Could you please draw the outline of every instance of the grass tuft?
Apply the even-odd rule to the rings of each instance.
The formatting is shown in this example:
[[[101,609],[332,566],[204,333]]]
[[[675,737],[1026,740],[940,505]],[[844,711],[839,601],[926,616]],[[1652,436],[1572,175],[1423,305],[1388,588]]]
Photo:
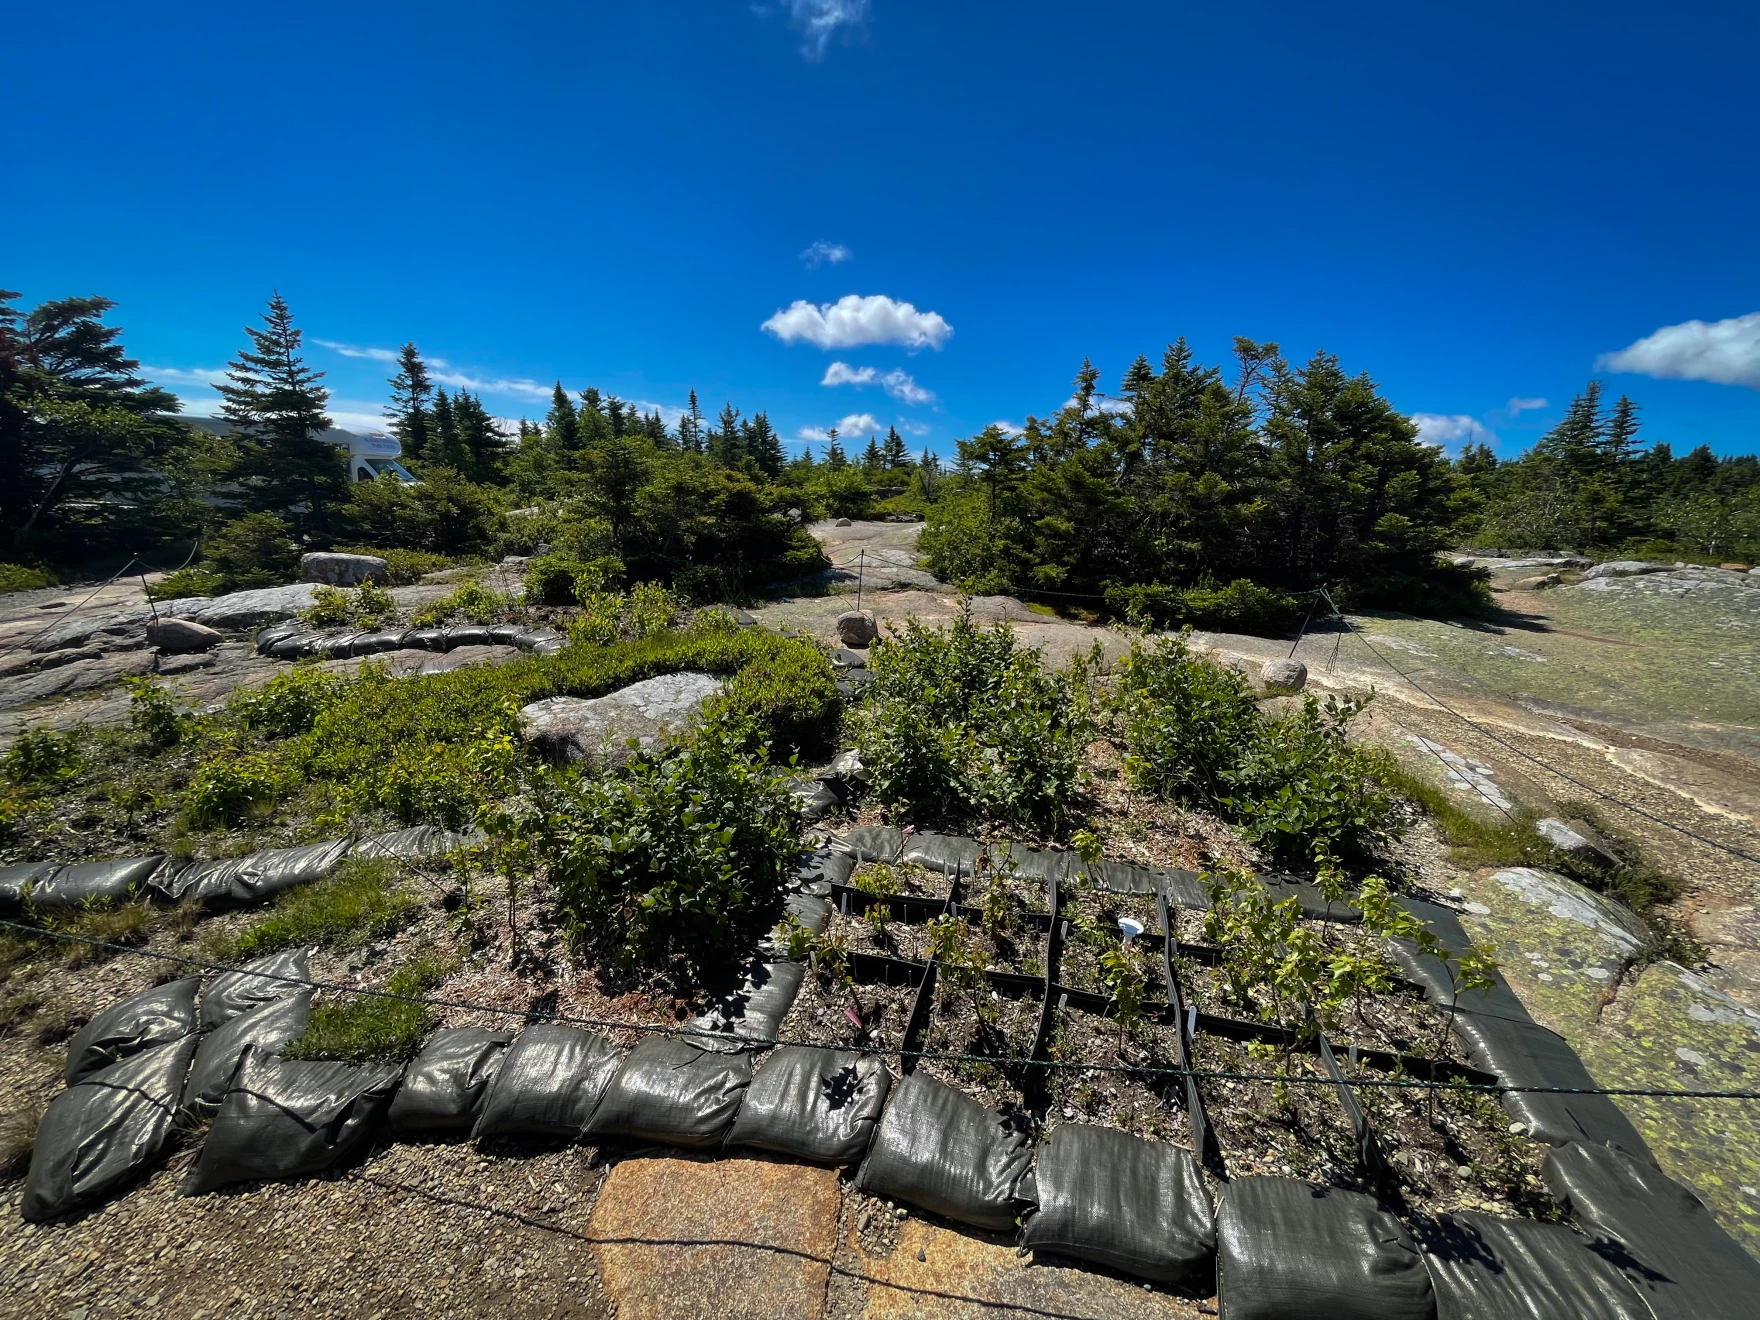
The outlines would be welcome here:
[[[23,1174],[29,1164],[34,1148],[35,1136],[43,1111],[40,1105],[28,1105],[0,1113],[0,1179],[9,1179]]]
[[[318,945],[339,949],[353,948],[396,931],[408,921],[419,904],[417,897],[400,887],[394,864],[386,860],[348,859],[328,878],[281,895],[270,914],[238,935],[229,952],[236,956],[257,956],[300,945]]]
[[[288,1059],[406,1062],[418,1052],[434,1021],[434,1012],[422,1004],[362,995],[337,1004],[322,1004],[314,1010],[305,1034],[280,1051]],[[452,962],[425,948],[414,953],[388,980],[383,988],[393,994],[420,995],[438,985],[452,969]]]

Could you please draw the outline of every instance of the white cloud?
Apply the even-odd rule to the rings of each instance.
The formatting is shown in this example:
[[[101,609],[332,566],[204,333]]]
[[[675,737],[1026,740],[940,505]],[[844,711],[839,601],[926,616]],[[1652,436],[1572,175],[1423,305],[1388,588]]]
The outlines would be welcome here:
[[[898,425],[899,429],[908,434],[919,437],[927,435],[931,429],[927,424],[901,419]]]
[[[1133,405],[1127,400],[1113,398],[1096,393],[1089,404],[1095,412],[1102,414],[1125,414],[1132,410]],[[1076,407],[1079,401],[1077,396],[1073,395],[1063,404],[1064,408]]]
[[[483,378],[453,371],[431,371],[430,378],[438,384],[448,385],[480,394],[523,397],[538,400],[549,400],[553,393],[553,385],[545,385],[529,379]]]
[[[1619,351],[1601,355],[1595,363],[1598,370],[1636,373],[1664,379],[1698,380],[1760,389],[1760,312],[1713,322],[1693,320],[1662,328]]]
[[[849,260],[853,257],[853,252],[846,245],[818,240],[800,253],[800,260],[810,268],[816,268],[824,264],[837,265]]]
[[[1444,448],[1457,447],[1470,443],[1496,444],[1499,438],[1491,429],[1472,416],[1413,413],[1412,420],[1418,426],[1420,442]]]
[[[861,387],[877,383],[883,386],[890,396],[909,405],[920,405],[934,402],[936,397],[932,392],[918,385],[912,376],[900,369],[895,369],[882,373],[870,366],[855,368],[841,361],[835,361],[829,365],[821,382],[822,386],[831,387],[845,385]]]
[[[850,293],[834,303],[818,305],[799,299],[764,322],[761,328],[787,343],[804,341],[826,350],[885,344],[900,345],[914,352],[928,346],[939,350],[954,332],[952,327],[938,312],[919,312],[912,303],[880,295],[861,296]]]
[[[1025,428],[1006,420],[1000,419],[991,424],[1003,432],[1005,436],[1013,437],[1025,434]]]
[[[327,414],[334,425],[341,429],[361,434],[388,434],[388,421],[379,413],[362,411],[327,409]]]
[[[824,58],[829,44],[842,28],[859,26],[867,17],[869,0],[783,0],[794,25],[803,35],[802,56],[809,61],[818,62]]]
[[[363,347],[322,339],[313,339],[314,343],[331,350],[345,357],[391,363],[398,361],[399,353],[395,350],[372,347]],[[439,360],[431,360],[431,365]]]
[[[1549,406],[1547,399],[1542,397],[1526,398],[1517,396],[1511,398],[1506,406],[1506,411],[1512,419],[1524,411],[1543,409]]]
[[[881,425],[871,413],[848,414],[835,423],[841,442],[877,433]],[[798,439],[824,441],[829,439],[828,428],[804,426],[798,430]]]
[[[225,368],[187,370],[168,367],[143,366],[140,370],[142,377],[156,384],[167,385],[179,384],[205,389],[226,378]]]

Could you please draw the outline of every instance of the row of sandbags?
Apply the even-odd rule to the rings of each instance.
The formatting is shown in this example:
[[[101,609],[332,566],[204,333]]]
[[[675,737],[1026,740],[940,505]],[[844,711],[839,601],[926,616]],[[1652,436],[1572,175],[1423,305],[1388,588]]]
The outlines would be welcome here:
[[[989,845],[974,838],[886,826],[857,827],[831,841],[832,847],[859,862],[912,864],[948,875],[974,876],[981,865],[1047,883],[1053,880],[1065,885],[1083,877],[1112,894],[1166,894],[1169,904],[1193,910],[1207,910],[1210,902],[1199,873],[1104,860],[1086,863],[1074,852],[1034,849],[1009,841]],[[1295,897],[1307,917],[1354,922],[1361,913],[1347,903],[1330,901],[1311,883],[1270,876],[1257,877],[1276,901]]]
[[[443,653],[464,646],[504,645],[541,655],[556,655],[566,644],[565,636],[551,629],[533,629],[523,625],[469,625],[447,628],[391,628],[332,635],[317,633],[295,621],[267,628],[256,637],[257,653],[279,660],[352,658],[408,649]]]
[[[182,1188],[192,1195],[240,1181],[309,1176],[359,1155],[378,1135],[475,1138],[520,1134],[594,1141],[616,1138],[702,1150],[753,1148],[826,1165],[855,1166],[860,1189],[984,1229],[1019,1229],[1022,1246],[1160,1282],[1219,1292],[1222,1316],[1246,1320],[1602,1317],[1741,1316],[1760,1274],[1689,1192],[1618,1150],[1574,1144],[1550,1154],[1547,1180],[1594,1240],[1563,1226],[1461,1213],[1419,1239],[1368,1196],[1277,1178],[1240,1178],[1226,1185],[1215,1208],[1189,1152],[1108,1129],[1065,1123],[1036,1145],[1021,1117],[997,1113],[923,1074],[896,1081],[877,1058],[848,1050],[782,1046],[758,1065],[738,1043],[655,1035],[625,1053],[592,1030],[543,1022],[519,1034],[461,1027],[438,1031],[408,1068],[278,1060],[274,1050],[303,1031],[311,992],[261,999],[287,987],[256,971],[223,976],[196,1002],[194,981],[158,987],[96,1019],[69,1048],[69,1087],[44,1116],[23,1202],[25,1217],[40,1221],[95,1202],[139,1174],[164,1148],[179,1113],[214,1121]]]
[[[146,897],[173,903],[191,899],[211,908],[248,906],[265,900],[284,890],[323,878],[347,857],[411,859],[436,856],[478,840],[474,832],[453,832],[430,826],[418,826],[359,839],[335,839],[294,847],[263,850],[242,856],[204,861],[161,854],[81,863],[31,862],[0,867],[0,905],[49,911],[75,909]]]

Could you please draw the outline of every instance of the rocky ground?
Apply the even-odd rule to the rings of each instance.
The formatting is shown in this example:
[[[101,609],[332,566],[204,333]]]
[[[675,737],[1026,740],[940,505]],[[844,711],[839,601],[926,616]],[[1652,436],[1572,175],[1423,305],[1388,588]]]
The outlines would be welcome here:
[[[655,1149],[395,1143],[335,1177],[182,1200],[175,1191],[188,1151],[136,1192],[70,1224],[28,1228],[17,1220],[18,1180],[0,1183],[0,1317],[481,1316],[1183,1316],[1214,1313],[1214,1300],[1183,1299],[1102,1273],[1019,1256],[1008,1243],[866,1199],[839,1173],[759,1158],[704,1160]],[[1586,890],[1522,868],[1461,869],[1429,829],[1414,829],[1402,859],[1438,894],[1453,892],[1470,930],[1495,944],[1510,980],[1539,1019],[1568,1038],[1603,1086],[1760,1090],[1760,867],[1715,845],[1760,855],[1760,687],[1753,683],[1760,590],[1710,570],[1516,591],[1520,567],[1498,574],[1500,619],[1447,623],[1366,614],[1310,633],[1295,647],[1318,690],[1377,690],[1364,730],[1476,811],[1550,809],[1605,793],[1604,816],[1690,884],[1673,912],[1709,952],[1702,968],[1655,960],[1626,918]],[[242,635],[197,660],[156,657],[145,648],[140,581],[84,592],[55,589],[0,598],[0,744],[27,728],[126,718],[119,677],[159,669],[206,703],[285,668],[254,656]],[[947,620],[960,599],[914,566],[912,524],[816,526],[835,568],[797,594],[752,611],[763,623],[827,638],[856,591],[884,622]],[[1669,1172],[1695,1187],[1730,1231],[1760,1251],[1760,1112],[1740,1102],[1620,1099]],[[1129,637],[994,597],[971,603],[979,618],[1005,619],[1056,662],[1099,645],[1112,659]],[[1129,827],[1130,802],[1105,807],[1120,855],[1148,854],[1191,822],[1170,818]],[[55,1032],[0,1037],[9,1092],[58,1053]],[[1218,635],[1196,639],[1257,663],[1290,653],[1290,641]],[[404,668],[499,659],[488,652],[389,656]],[[93,994],[125,975],[120,960],[91,970]],[[439,584],[394,591],[406,607],[449,589]],[[1191,854],[1228,852],[1226,840],[1185,838]],[[1613,804],[1635,806],[1682,833]]]

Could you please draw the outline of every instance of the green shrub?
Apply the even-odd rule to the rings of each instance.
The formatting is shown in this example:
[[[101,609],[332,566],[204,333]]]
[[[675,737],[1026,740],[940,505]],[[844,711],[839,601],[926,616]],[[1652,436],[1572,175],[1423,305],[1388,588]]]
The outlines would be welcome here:
[[[520,819],[512,831],[554,879],[574,934],[624,966],[662,970],[682,984],[693,983],[742,959],[771,922],[797,848],[795,805],[782,775],[761,754],[748,754],[735,734],[712,723],[682,743],[636,755],[617,773],[568,785],[550,792],[539,809]]]
[[[81,762],[78,731],[60,733],[47,729],[24,732],[4,756],[5,773],[13,783],[21,786],[48,784],[71,777],[78,772]]]
[[[558,554],[549,554],[533,559],[526,567],[523,577],[524,594],[527,603],[541,605],[567,605],[576,603],[575,582],[586,566],[574,559]]]
[[[353,613],[352,601],[349,591],[326,585],[316,587],[313,596],[313,604],[300,615],[308,623],[316,627],[336,627],[348,623]]]
[[[200,766],[193,777],[184,799],[184,817],[189,824],[198,827],[223,828],[267,815],[279,800],[283,791],[283,780],[275,765],[264,755],[227,749],[212,756]]]
[[[146,676],[122,678],[122,684],[130,693],[130,723],[147,751],[157,753],[181,742],[191,723],[190,718],[170,692]]]
[[[321,1004],[313,1010],[305,1034],[282,1048],[281,1056],[292,1059],[403,1063],[416,1056],[436,1020],[434,1011],[425,1004],[375,995],[347,996],[342,1002]],[[452,969],[453,963],[428,949],[414,953],[387,980],[383,988],[388,995],[422,996],[442,982]]]
[[[1382,761],[1347,741],[1347,729],[1364,703],[1306,696],[1300,709],[1278,720],[1266,717],[1240,673],[1202,660],[1181,639],[1163,638],[1146,648],[1138,642],[1122,665],[1114,702],[1126,743],[1126,769],[1132,785],[1166,797],[1202,800],[1240,824],[1244,834],[1284,864],[1298,864],[1333,854],[1360,861],[1387,832],[1392,804],[1377,777]]]
[[[518,603],[493,591],[479,583],[467,581],[451,593],[419,609],[411,618],[415,627],[439,627],[457,617],[470,623],[484,625],[503,621],[519,608]]]
[[[1283,864],[1300,865],[1327,853],[1358,862],[1366,860],[1371,849],[1386,837],[1392,817],[1391,798],[1375,776],[1381,762],[1371,752],[1347,743],[1347,728],[1366,702],[1328,697],[1324,703],[1308,693],[1300,709],[1266,725],[1249,754],[1234,774],[1232,799],[1243,834]]]
[[[1189,796],[1211,801],[1225,793],[1230,775],[1258,734],[1263,718],[1247,681],[1238,671],[1209,663],[1190,650],[1183,638],[1162,638],[1147,648],[1137,642],[1121,665],[1116,695],[1127,744],[1126,768],[1133,785],[1168,797]]]
[[[297,575],[300,553],[287,522],[269,513],[251,513],[224,525],[207,541],[205,567],[220,577],[225,591],[277,585],[292,581]]]
[[[982,630],[973,623],[968,603],[945,631],[910,621],[902,633],[875,648],[869,667],[875,678],[850,722],[879,801],[920,815],[967,814],[1060,827],[1078,788],[1081,758],[1090,733],[1071,674],[1047,671],[1037,651],[1019,645],[1011,628],[1003,622]]]
[[[319,945],[340,950],[354,949],[403,927],[420,906],[416,897],[398,885],[394,865],[388,861],[349,859],[330,875],[314,884],[283,892],[268,915],[245,930],[227,949],[228,956],[253,957],[296,946]]]
[[[836,725],[841,705],[829,657],[810,643],[780,640],[785,645],[767,647],[731,676],[725,689],[705,708],[705,719],[718,719],[737,732],[750,747],[769,741],[780,749],[822,750]],[[740,633],[713,632],[713,624],[707,635],[737,639]]]
[[[150,583],[146,593],[152,601],[213,597],[225,590],[225,582],[219,573],[200,567],[190,567],[175,571],[156,583]]]
[[[1119,617],[1140,618],[1159,628],[1185,627],[1268,636],[1279,636],[1299,626],[1307,606],[1302,599],[1258,585],[1247,579],[1237,579],[1224,588],[1205,584],[1183,588],[1157,584],[1109,584],[1104,594],[1108,608]]]
[[[346,678],[310,665],[300,665],[256,688],[235,694],[228,702],[228,709],[244,725],[278,738],[287,738],[308,731],[320,713],[340,699],[349,682]]]
[[[397,607],[396,602],[384,588],[368,580],[362,583],[356,592],[352,604],[355,615],[361,623],[371,626],[381,626],[396,615]]]
[[[577,579],[577,594],[582,612],[569,622],[567,630],[571,644],[591,646],[605,646],[617,641],[621,634],[624,605],[621,595],[592,589],[580,590],[580,580]]]
[[[662,585],[657,583],[638,583],[630,594],[626,612],[630,628],[636,637],[649,637],[665,631],[674,625],[679,611],[679,600]]]
[[[11,563],[0,563],[0,595],[37,589],[57,585],[57,579],[45,570]]]

